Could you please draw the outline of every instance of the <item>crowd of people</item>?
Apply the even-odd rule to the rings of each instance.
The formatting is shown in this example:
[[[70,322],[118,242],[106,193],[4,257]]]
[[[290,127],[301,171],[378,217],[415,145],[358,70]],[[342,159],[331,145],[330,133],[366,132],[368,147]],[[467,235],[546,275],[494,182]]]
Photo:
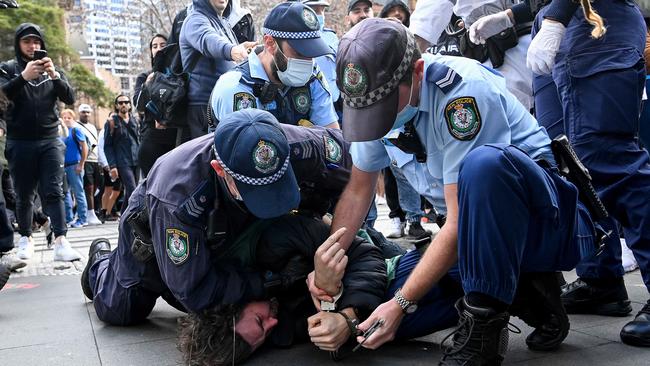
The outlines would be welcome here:
[[[568,1],[419,0],[414,10],[405,1],[348,0],[345,20],[348,30],[341,38],[326,26],[327,0],[306,0],[281,2],[266,15],[258,40],[251,13],[232,0],[195,0],[176,17],[170,36],[156,34],[149,43],[153,69],[140,75],[133,97],[121,94],[114,99],[114,109],[100,133],[89,124],[90,105],[69,109],[58,111],[57,104],[74,105],[74,91],[44,51],[46,39],[36,24],[22,24],[16,31],[16,59],[0,65],[0,86],[8,101],[5,111],[7,168],[14,183],[19,237],[15,259],[9,221],[0,214],[0,285],[33,254],[32,221],[52,229],[55,260],[77,261],[81,257],[66,240],[66,229],[109,219],[123,186],[117,249],[103,237],[92,241],[80,285],[103,322],[124,327],[147,319],[159,297],[188,315],[179,322],[178,345],[188,365],[240,364],[264,343],[284,347],[306,340],[340,360],[358,344],[372,350],[389,341],[411,339],[454,326],[439,365],[500,365],[506,356],[509,318],[516,315],[534,329],[525,339],[530,350],[556,351],[569,334],[571,313],[624,316],[632,311],[623,278],[622,252],[626,250],[650,290],[650,159],[644,142],[646,65],[647,13],[630,0]],[[157,53],[175,49],[187,79],[185,124],[169,124],[156,102],[167,90],[153,89],[161,75],[171,75],[174,64],[159,68]],[[650,348],[650,300],[620,332],[622,343]],[[383,181],[392,227],[386,238],[375,230],[378,179]],[[388,239],[406,236],[415,245],[407,250]],[[435,235],[420,224],[425,216],[441,228]],[[560,272],[575,269],[579,279],[566,284]],[[37,187],[44,215],[34,205]]]

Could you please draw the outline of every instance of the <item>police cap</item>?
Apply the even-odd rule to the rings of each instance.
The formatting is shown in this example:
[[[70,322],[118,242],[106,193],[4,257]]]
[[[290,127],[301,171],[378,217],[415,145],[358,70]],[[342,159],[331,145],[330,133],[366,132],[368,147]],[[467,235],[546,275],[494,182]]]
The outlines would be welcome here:
[[[268,112],[256,109],[247,109],[231,113],[219,122],[214,134],[215,158],[224,170],[232,177],[245,205],[252,214],[261,219],[277,217],[287,213],[291,210],[298,207],[300,199],[299,187],[290,163],[290,150],[288,141],[278,122],[274,116]]]
[[[263,33],[271,36],[274,38],[287,40],[290,45],[296,52],[305,57],[313,58],[333,53],[332,51],[322,39],[318,18],[313,10],[300,2],[283,2],[274,7],[266,18],[263,27]]]
[[[346,141],[366,141],[379,139],[389,132],[396,118],[399,97],[398,88],[400,81],[406,74],[412,64],[416,46],[413,34],[400,22],[395,19],[370,18],[358,23],[340,41],[337,59],[337,85],[343,96],[343,120],[347,121],[343,126],[343,131]]]

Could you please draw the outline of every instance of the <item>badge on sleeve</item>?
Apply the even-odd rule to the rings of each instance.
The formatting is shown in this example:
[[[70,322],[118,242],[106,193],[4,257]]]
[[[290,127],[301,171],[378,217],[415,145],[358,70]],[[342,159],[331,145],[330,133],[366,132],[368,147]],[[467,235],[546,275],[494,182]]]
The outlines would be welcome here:
[[[462,141],[469,141],[475,138],[475,137],[480,131],[482,122],[475,98],[473,97],[461,97],[453,100],[446,105],[445,110],[445,117],[448,129],[451,135],[455,138]]]
[[[311,100],[307,88],[303,87],[295,89],[292,93],[292,98],[295,110],[297,112],[300,114],[307,114],[311,107]]]
[[[238,111],[240,110],[253,108],[253,109],[257,108],[256,103],[256,99],[252,94],[245,92],[239,92],[234,95],[233,107],[233,111]]]
[[[170,259],[175,265],[179,265],[185,262],[189,257],[189,239],[188,234],[183,231],[176,229],[166,229],[166,250],[167,254]]]
[[[326,160],[332,163],[340,163],[342,156],[342,149],[338,142],[332,138],[324,135],[325,156]]]

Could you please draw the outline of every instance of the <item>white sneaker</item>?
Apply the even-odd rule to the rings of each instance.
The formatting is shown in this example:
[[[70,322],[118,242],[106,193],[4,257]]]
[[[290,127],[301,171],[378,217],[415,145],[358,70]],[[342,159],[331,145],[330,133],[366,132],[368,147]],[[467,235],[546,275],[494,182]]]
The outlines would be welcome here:
[[[75,261],[81,259],[81,255],[75,250],[71,246],[69,242],[66,237],[62,236],[55,240],[54,249],[54,261]]]
[[[399,217],[396,217],[392,219],[390,234],[386,235],[387,238],[400,238],[404,236],[405,226],[406,228],[406,223],[405,221],[401,221]]]
[[[96,225],[101,225],[102,223],[96,216],[94,210],[88,210],[86,215],[88,224],[93,226]]]
[[[625,239],[620,239],[622,252],[622,263],[625,273],[633,271],[639,267],[633,254],[631,250],[626,245]]]
[[[387,203],[387,202],[384,196],[380,196],[379,194],[376,194],[375,201],[376,204],[379,205],[386,205]]]
[[[18,243],[17,258],[24,260],[28,260],[33,256],[34,252],[34,243],[32,237],[23,236],[19,239]]]

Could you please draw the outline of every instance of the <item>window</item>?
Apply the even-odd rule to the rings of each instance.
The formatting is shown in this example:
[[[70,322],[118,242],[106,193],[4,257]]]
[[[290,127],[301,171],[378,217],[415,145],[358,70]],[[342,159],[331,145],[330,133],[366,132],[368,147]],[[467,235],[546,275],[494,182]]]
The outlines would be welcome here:
[[[128,77],[122,77],[120,78],[121,84],[121,89],[124,90],[129,90],[130,88],[130,81]]]

